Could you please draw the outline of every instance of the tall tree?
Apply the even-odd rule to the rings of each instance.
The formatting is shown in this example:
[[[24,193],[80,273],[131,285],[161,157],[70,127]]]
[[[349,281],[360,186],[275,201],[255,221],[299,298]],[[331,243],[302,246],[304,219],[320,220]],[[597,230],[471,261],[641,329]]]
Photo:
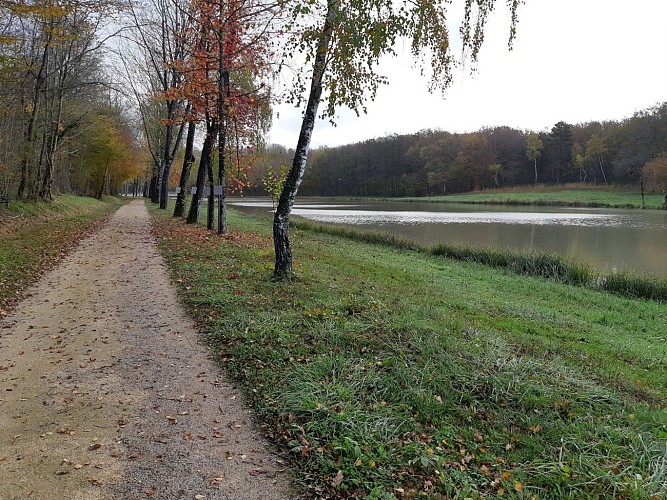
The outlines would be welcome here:
[[[534,167],[534,184],[537,184],[538,180],[538,174],[537,163],[541,155],[544,145],[543,141],[542,141],[537,133],[532,132],[528,135],[527,142],[527,147],[526,154],[529,159],[533,161]]]
[[[365,98],[374,97],[379,86],[386,80],[376,72],[377,63],[382,56],[394,54],[394,45],[399,38],[409,39],[413,56],[421,61],[425,51],[429,53],[431,68],[431,89],[447,87],[451,81],[451,69],[454,61],[450,51],[449,32],[446,22],[447,1],[420,2],[384,0],[325,0],[296,0],[286,3],[291,19],[290,27],[295,34],[287,45],[293,50],[304,47],[306,51],[306,63],[312,63],[312,72],[307,80],[309,84],[308,96],[294,158],[276,209],[273,225],[275,256],[274,275],[279,278],[292,274],[292,250],[288,235],[289,218],[304,174],[313,130],[320,103],[325,90],[323,116],[332,118],[338,106],[346,106],[358,112],[364,109]],[[464,47],[470,51],[472,60],[476,60],[483,41],[486,22],[494,8],[495,0],[466,0],[461,32]],[[298,77],[293,96],[297,103],[301,103],[306,87],[306,80]],[[513,20],[509,43],[513,40],[519,0],[508,0]],[[314,26],[310,21],[313,15],[317,20]]]
[[[560,183],[564,175],[567,171],[567,167],[571,164],[571,160],[572,148],[574,143],[572,135],[572,126],[562,121],[558,121],[552,128],[547,138],[545,146],[545,153],[548,162],[547,167],[550,170],[552,182]]]

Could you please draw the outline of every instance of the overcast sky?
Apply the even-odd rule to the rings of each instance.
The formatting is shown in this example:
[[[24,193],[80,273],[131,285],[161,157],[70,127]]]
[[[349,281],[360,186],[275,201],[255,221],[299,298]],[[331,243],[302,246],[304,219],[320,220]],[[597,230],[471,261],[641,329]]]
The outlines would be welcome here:
[[[498,0],[496,13],[490,23],[475,75],[470,77],[468,68],[456,70],[454,85],[448,91],[445,98],[427,93],[427,82],[412,66],[408,57],[381,64],[380,72],[390,78],[390,84],[379,89],[376,101],[368,104],[368,114],[357,118],[354,113],[341,109],[337,128],[319,120],[314,131],[312,146],[348,144],[395,133],[412,133],[429,127],[455,132],[474,131],[486,126],[508,125],[516,128],[543,131],[561,120],[574,124],[593,120],[622,119],[639,110],[667,100],[667,0],[528,0],[520,7],[518,31],[513,52],[507,49],[509,18],[503,1]],[[295,148],[300,124],[301,110],[288,105],[280,105],[269,141]],[[450,13],[460,17],[462,10],[459,0],[454,0]],[[450,30],[455,36],[459,30],[457,24]]]

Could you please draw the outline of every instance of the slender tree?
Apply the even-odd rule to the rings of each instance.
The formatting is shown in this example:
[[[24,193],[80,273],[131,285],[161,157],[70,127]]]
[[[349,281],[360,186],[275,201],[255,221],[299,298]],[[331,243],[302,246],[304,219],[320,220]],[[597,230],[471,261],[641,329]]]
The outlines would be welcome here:
[[[289,53],[306,48],[306,63],[312,64],[312,71],[308,78],[298,77],[292,95],[294,101],[300,105],[308,83],[309,89],[300,132],[292,165],[284,184],[274,217],[273,228],[275,255],[274,275],[279,279],[292,274],[292,250],[288,235],[289,219],[305,170],[312,134],[320,103],[324,101],[323,117],[332,118],[338,106],[346,106],[356,111],[365,111],[364,105],[365,99],[374,97],[379,86],[387,81],[375,71],[381,56],[394,54],[394,45],[400,37],[409,39],[412,53],[418,60],[428,51],[431,68],[431,89],[445,89],[451,82],[451,69],[455,62],[450,52],[448,28],[446,22],[447,1],[421,2],[382,0],[325,0],[297,0],[285,3],[291,19],[289,27],[293,35],[287,45]],[[464,45],[475,62],[484,38],[484,30],[488,17],[494,9],[495,0],[466,0],[461,32]],[[513,19],[509,43],[513,40],[519,0],[508,0]]]
[[[537,184],[538,180],[538,176],[537,163],[541,155],[544,145],[542,141],[537,133],[531,132],[528,137],[527,142],[527,147],[526,154],[529,159],[533,161],[534,165],[534,184]]]

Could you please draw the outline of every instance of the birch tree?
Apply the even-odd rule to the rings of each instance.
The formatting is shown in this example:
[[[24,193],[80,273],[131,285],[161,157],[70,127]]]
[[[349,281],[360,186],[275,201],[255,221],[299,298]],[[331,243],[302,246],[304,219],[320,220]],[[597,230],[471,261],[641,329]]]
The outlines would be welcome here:
[[[364,102],[374,98],[379,87],[387,80],[376,71],[381,56],[395,55],[395,46],[399,40],[408,40],[412,54],[424,74],[430,74],[430,90],[445,90],[452,82],[452,68],[457,64],[450,47],[450,32],[446,20],[450,2],[443,0],[428,1],[362,0],[294,0],[284,2],[290,20],[286,27],[291,36],[287,45],[289,55],[305,51],[306,66],[311,67],[310,75],[298,75],[291,97],[296,104],[305,104],[301,127],[293,161],[282,190],[273,221],[273,233],[275,252],[274,277],[281,278],[291,275],[293,257],[288,232],[290,214],[305,171],[315,121],[322,104],[321,117],[333,119],[337,108],[344,106],[358,112],[365,112]],[[486,23],[496,4],[495,0],[465,0],[463,19],[459,30],[465,51],[475,63],[483,42]],[[512,16],[509,41],[510,45],[514,37],[520,0],[506,0]]]
[[[538,174],[537,163],[541,155],[544,145],[543,141],[542,141],[537,133],[531,132],[527,139],[527,146],[526,155],[529,159],[533,161],[534,165],[534,184],[537,184],[538,180]]]

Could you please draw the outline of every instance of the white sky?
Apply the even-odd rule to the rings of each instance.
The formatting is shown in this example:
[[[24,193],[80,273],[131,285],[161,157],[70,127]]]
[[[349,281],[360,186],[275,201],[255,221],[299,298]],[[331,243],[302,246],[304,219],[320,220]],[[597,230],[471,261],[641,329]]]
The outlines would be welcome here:
[[[411,133],[427,128],[437,128],[453,132],[475,131],[485,126],[506,125],[521,129],[546,130],[561,120],[574,124],[594,120],[621,119],[630,116],[636,111],[667,100],[667,0],[528,0],[520,7],[518,32],[513,51],[508,51],[509,16],[502,0],[497,0],[497,10],[489,24],[476,75],[470,77],[468,68],[456,70],[454,83],[445,98],[427,93],[427,82],[411,64],[409,56],[383,63],[379,72],[390,78],[390,84],[379,89],[376,101],[368,104],[368,114],[357,118],[354,113],[341,108],[337,128],[318,120],[313,137],[312,146],[348,144],[394,133]],[[289,105],[280,105],[269,140],[290,147],[296,147],[302,111]],[[456,0],[450,8],[450,16],[461,17],[460,1]],[[458,35],[458,24],[452,24],[450,33]]]

